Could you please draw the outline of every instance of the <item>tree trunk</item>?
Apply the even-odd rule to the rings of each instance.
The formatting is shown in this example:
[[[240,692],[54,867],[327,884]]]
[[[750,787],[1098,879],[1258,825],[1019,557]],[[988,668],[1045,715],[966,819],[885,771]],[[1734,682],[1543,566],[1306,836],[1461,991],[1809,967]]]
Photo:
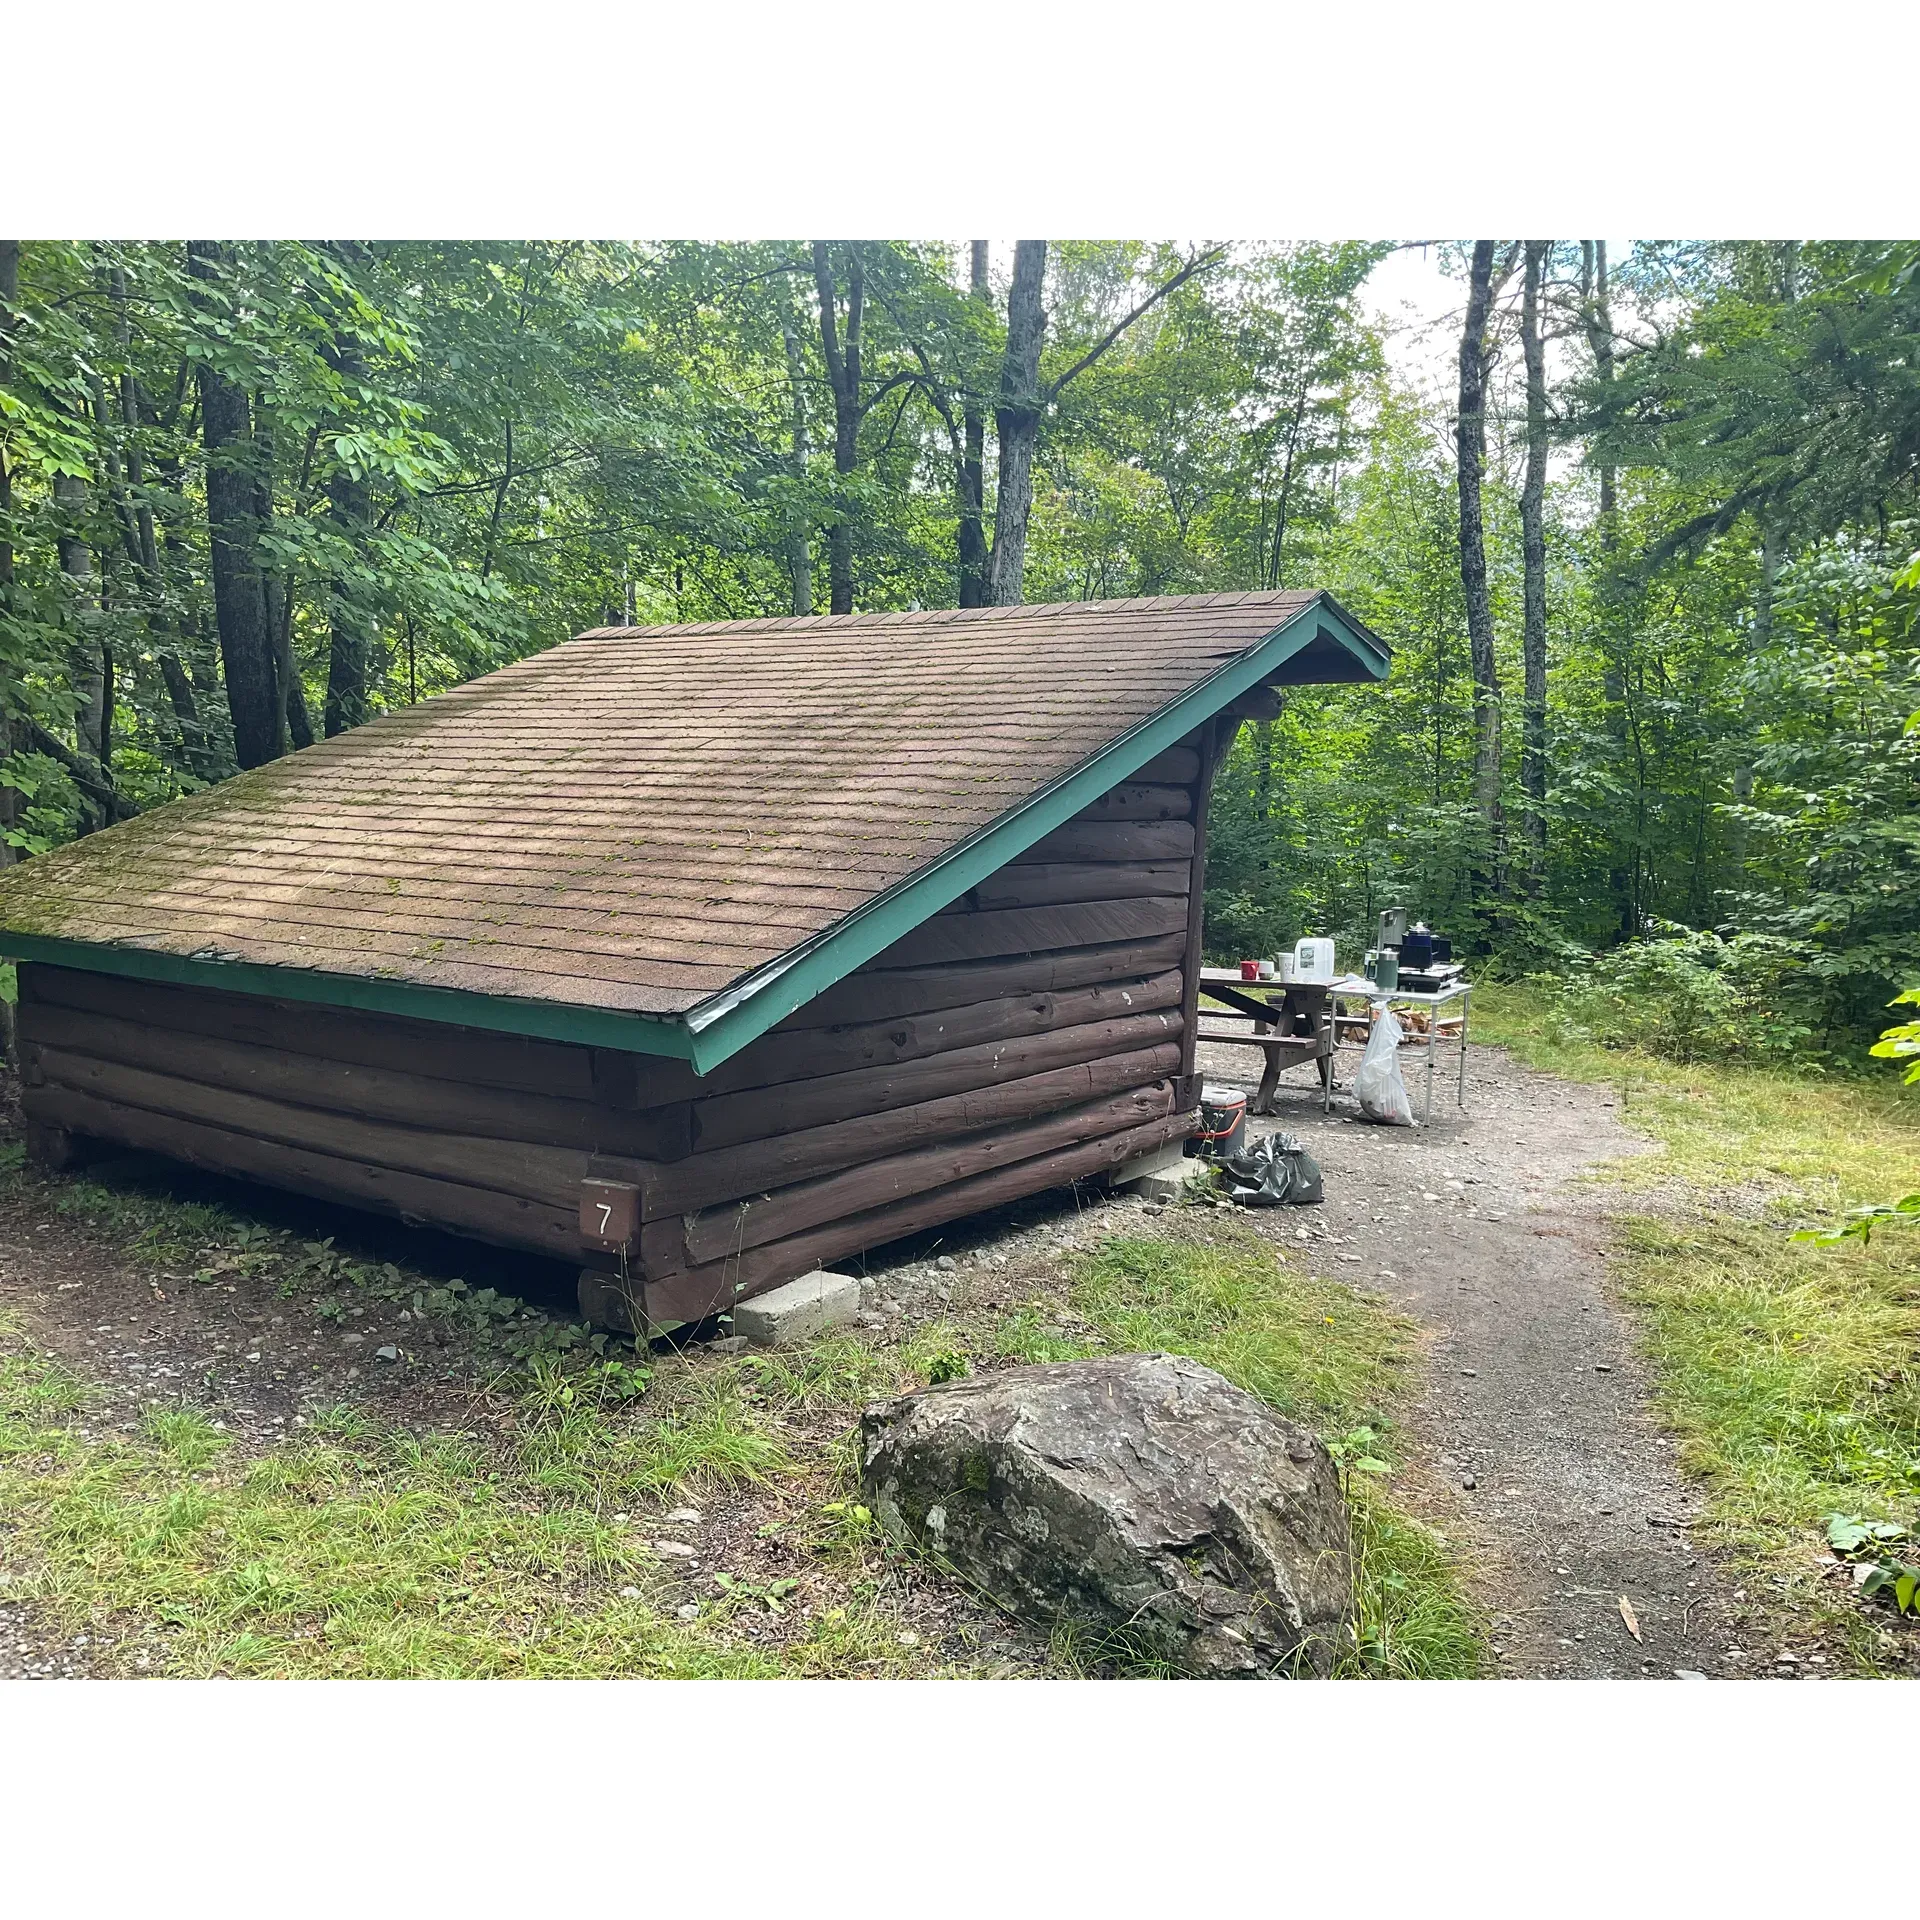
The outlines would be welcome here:
[[[334,568],[328,587],[328,649],[323,724],[327,738],[361,726],[369,716],[368,685],[369,662],[378,636],[378,610],[371,604],[363,575],[355,571],[363,565],[373,522],[372,490],[365,476],[356,476],[337,464],[327,481],[329,530],[352,557]],[[366,371],[361,342],[351,331],[337,327],[324,356],[347,388],[363,384]],[[332,251],[344,255],[346,243],[336,243]]]
[[[809,450],[804,399],[804,364],[799,336],[793,322],[782,319],[782,333],[789,375],[791,418],[790,473],[797,489],[804,487],[807,477]],[[813,614],[813,560],[807,513],[797,498],[789,515],[788,554],[793,614],[804,617]]]
[[[1013,606],[1023,601],[1026,552],[1033,497],[1033,462],[1044,405],[1038,378],[1045,326],[1042,298],[1048,242],[1021,240],[1016,245],[996,421],[999,461],[995,523],[988,577],[988,603]]]
[[[248,394],[203,360],[197,371],[207,469],[206,490],[215,609],[237,760],[246,769],[279,757],[285,728],[282,690],[276,675],[264,584],[258,559],[255,462]],[[215,286],[223,279],[231,254],[223,242],[197,241],[188,243],[188,271],[196,280]]]
[[[856,471],[860,420],[861,358],[865,291],[863,255],[857,242],[846,245],[848,291],[843,341],[837,318],[837,293],[829,243],[816,240],[812,246],[823,350],[834,406],[834,454],[836,475],[843,481]],[[837,488],[829,534],[830,612],[835,615],[851,614],[854,604],[853,528],[845,495]]]
[[[1602,577],[1601,582],[1604,723],[1618,763],[1624,765],[1629,749],[1626,703],[1627,688],[1623,652],[1621,585],[1617,571],[1618,531],[1615,468],[1609,461],[1599,469],[1599,527]],[[1582,242],[1585,321],[1598,381],[1609,386],[1614,378],[1615,358],[1611,322],[1606,241]],[[1620,862],[1617,838],[1607,876],[1616,931],[1621,939],[1632,938],[1638,927],[1630,867]]]
[[[1527,241],[1522,316],[1522,340],[1526,374],[1526,466],[1521,502],[1524,585],[1523,655],[1524,687],[1522,786],[1525,793],[1528,891],[1538,894],[1544,883],[1547,830],[1545,805],[1547,785],[1547,616],[1544,505],[1548,455],[1546,373],[1540,314],[1541,284],[1552,242]]]
[[[1478,891],[1499,890],[1502,829],[1501,788],[1501,699],[1486,564],[1482,495],[1485,461],[1485,400],[1489,361],[1488,327],[1493,298],[1495,242],[1483,239],[1474,243],[1466,315],[1459,356],[1459,402],[1457,432],[1460,567],[1469,633],[1474,691],[1475,755],[1474,798],[1486,834],[1494,873],[1481,876]]]
[[[0,439],[0,665],[10,670],[19,664],[12,659],[12,604],[16,578],[12,538],[12,481],[5,443]],[[20,241],[0,239],[0,391],[6,388],[11,375],[12,345],[17,325]],[[0,785],[0,870],[16,862],[19,853],[11,837],[18,828],[20,795],[12,785]],[[0,767],[10,761],[14,748],[13,713],[4,693],[0,693]]]
[[[984,476],[985,404],[969,377],[963,400],[963,451],[958,474],[958,549],[959,565],[958,604],[962,607],[976,607],[987,603],[989,553],[985,525]],[[990,308],[989,243],[983,239],[970,242],[970,295],[977,302]]]
[[[51,490],[56,510],[55,543],[60,571],[71,583],[71,611],[74,627],[69,647],[69,673],[74,702],[75,748],[83,761],[104,769],[106,761],[108,679],[98,621],[93,555],[86,533],[88,490],[83,479],[61,473],[52,479]],[[94,806],[83,789],[81,799],[84,833],[108,823],[108,815]]]

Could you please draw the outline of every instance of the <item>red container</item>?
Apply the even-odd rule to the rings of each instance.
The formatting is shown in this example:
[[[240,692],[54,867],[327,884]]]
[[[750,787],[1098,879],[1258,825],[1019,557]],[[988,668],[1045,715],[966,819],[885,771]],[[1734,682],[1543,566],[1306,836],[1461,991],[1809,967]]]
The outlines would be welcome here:
[[[1259,962],[1255,960],[1241,960],[1239,964],[1242,978],[1246,981],[1256,981],[1259,976]]]

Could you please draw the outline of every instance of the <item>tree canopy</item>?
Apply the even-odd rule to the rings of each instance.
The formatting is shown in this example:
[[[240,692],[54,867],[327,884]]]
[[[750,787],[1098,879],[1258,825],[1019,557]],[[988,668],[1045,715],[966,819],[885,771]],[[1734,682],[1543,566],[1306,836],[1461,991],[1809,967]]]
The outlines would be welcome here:
[[[1209,936],[1222,953],[1268,951],[1308,930],[1363,938],[1380,906],[1406,903],[1496,964],[1546,967],[1670,922],[1731,931],[1815,1045],[1851,1052],[1870,1039],[1920,947],[1920,748],[1914,626],[1920,433],[1920,249],[1911,244],[1652,242],[1483,241],[1441,248],[1459,283],[1459,385],[1434,393],[1398,371],[1366,292],[1386,244],[827,242],[0,242],[0,858],[20,858],[439,691],[590,625],[1268,587],[1327,587],[1396,647],[1385,687],[1295,689],[1278,719],[1244,729],[1221,776],[1209,853]]]

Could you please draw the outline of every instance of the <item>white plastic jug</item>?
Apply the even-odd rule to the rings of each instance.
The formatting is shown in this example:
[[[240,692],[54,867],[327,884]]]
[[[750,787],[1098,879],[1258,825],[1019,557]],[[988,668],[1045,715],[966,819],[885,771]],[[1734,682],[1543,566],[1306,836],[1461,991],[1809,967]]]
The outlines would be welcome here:
[[[1295,948],[1293,977],[1296,982],[1307,984],[1330,984],[1334,978],[1335,958],[1335,943],[1332,937],[1311,936],[1300,938]]]

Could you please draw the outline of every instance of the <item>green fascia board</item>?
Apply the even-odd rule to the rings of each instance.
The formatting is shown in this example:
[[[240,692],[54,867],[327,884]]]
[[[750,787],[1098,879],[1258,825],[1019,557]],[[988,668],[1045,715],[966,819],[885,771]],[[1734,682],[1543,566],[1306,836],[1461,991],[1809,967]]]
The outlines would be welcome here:
[[[1175,701],[1038,794],[922,870],[806,943],[681,1015],[650,1015],[470,992],[408,982],[0,931],[0,953],[10,958],[175,984],[325,1005],[690,1061],[700,1074],[710,1071],[1014,858],[1261,681],[1322,634],[1335,640],[1376,679],[1385,679],[1391,660],[1386,646],[1324,593]]]
[[[709,1071],[965,893],[1264,679],[1323,633],[1336,641],[1376,679],[1385,679],[1392,659],[1384,644],[1323,594],[1172,703],[1113,742],[1109,747],[939,859],[816,937],[682,1015],[693,1036],[695,1070]]]
[[[692,1037],[678,1016],[641,1014],[469,992],[399,981],[231,960],[197,958],[148,949],[101,944],[0,930],[0,954],[17,961],[37,962],[152,981],[420,1019],[536,1038],[693,1060]]]

